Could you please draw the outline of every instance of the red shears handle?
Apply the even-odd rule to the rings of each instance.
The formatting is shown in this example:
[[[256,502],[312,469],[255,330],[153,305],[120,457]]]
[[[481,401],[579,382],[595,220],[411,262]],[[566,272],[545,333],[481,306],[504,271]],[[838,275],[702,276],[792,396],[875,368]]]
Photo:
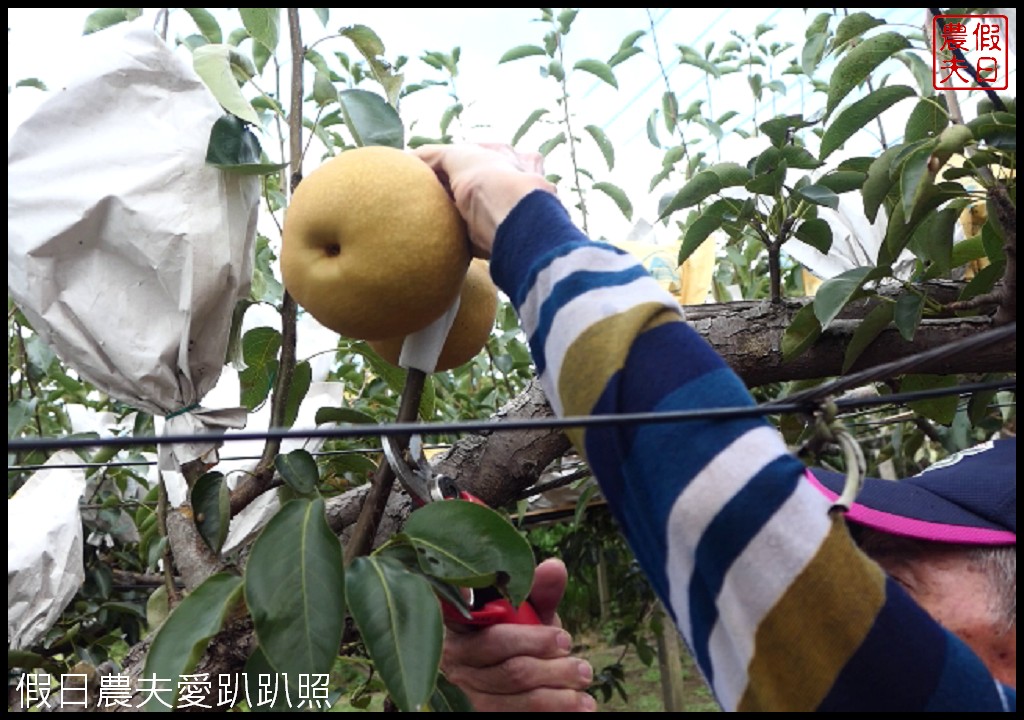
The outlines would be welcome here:
[[[487,626],[501,623],[528,624],[538,625],[542,624],[535,610],[528,601],[523,602],[518,608],[513,606],[508,600],[502,597],[495,599],[489,600],[471,610],[469,619],[454,606],[447,602],[442,602],[443,613],[446,620],[466,625],[479,626]]]

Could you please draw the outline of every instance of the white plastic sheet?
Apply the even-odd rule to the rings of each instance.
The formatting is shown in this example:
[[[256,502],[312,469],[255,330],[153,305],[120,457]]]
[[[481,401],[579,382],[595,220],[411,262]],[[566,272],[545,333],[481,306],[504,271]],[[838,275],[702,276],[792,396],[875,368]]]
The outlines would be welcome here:
[[[11,649],[21,649],[32,645],[50,628],[73,597],[84,578],[82,557],[83,533],[79,504],[86,485],[85,473],[82,469],[48,468],[37,471],[8,501],[8,641]],[[47,466],[80,463],[80,458],[72,451],[60,451],[48,459]]]
[[[69,55],[82,70],[77,78],[42,104],[13,134],[8,149],[8,290],[35,329],[68,365],[96,387],[141,410],[170,417],[164,432],[178,434],[245,425],[243,408],[209,409],[197,405],[218,380],[224,361],[234,305],[250,288],[259,189],[256,178],[227,173],[204,164],[211,126],[224,112],[188,64],[146,26],[120,25],[82,39],[82,47]],[[161,456],[164,467],[174,467],[211,451],[208,443],[176,445]]]

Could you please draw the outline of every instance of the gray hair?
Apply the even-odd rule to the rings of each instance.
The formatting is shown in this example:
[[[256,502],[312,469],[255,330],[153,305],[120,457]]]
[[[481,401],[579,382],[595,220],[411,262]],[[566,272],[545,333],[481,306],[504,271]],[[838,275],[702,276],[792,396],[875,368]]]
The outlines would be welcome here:
[[[983,574],[988,579],[991,590],[988,606],[993,618],[1001,633],[1014,632],[1016,625],[1016,545],[983,546],[941,543],[893,535],[851,523],[849,529],[855,541],[866,554],[879,561],[886,560],[890,562],[911,561],[941,552],[960,551],[964,553],[972,568]]]

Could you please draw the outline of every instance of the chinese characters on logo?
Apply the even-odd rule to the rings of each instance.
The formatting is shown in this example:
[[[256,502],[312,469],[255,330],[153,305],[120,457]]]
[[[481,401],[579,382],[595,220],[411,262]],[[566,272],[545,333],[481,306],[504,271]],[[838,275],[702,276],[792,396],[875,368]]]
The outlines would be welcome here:
[[[994,90],[1004,90],[1008,88],[1008,18],[1004,15],[939,15],[932,18],[932,66],[933,88],[938,89],[967,90],[986,86]]]

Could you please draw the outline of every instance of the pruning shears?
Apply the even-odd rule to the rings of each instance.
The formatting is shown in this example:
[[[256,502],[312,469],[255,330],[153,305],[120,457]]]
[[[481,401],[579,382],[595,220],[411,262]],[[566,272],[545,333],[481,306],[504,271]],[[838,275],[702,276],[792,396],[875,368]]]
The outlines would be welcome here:
[[[418,507],[434,501],[457,499],[484,505],[480,499],[459,488],[454,480],[446,475],[434,472],[424,454],[421,435],[412,435],[405,451],[401,448],[397,439],[392,436],[384,436],[383,441],[384,453],[396,476]],[[483,626],[501,623],[532,624],[542,624],[534,609],[527,600],[517,608],[491,587],[482,590],[472,591],[469,599],[470,613],[469,618],[449,602],[442,601],[443,614],[447,620],[468,625]]]

